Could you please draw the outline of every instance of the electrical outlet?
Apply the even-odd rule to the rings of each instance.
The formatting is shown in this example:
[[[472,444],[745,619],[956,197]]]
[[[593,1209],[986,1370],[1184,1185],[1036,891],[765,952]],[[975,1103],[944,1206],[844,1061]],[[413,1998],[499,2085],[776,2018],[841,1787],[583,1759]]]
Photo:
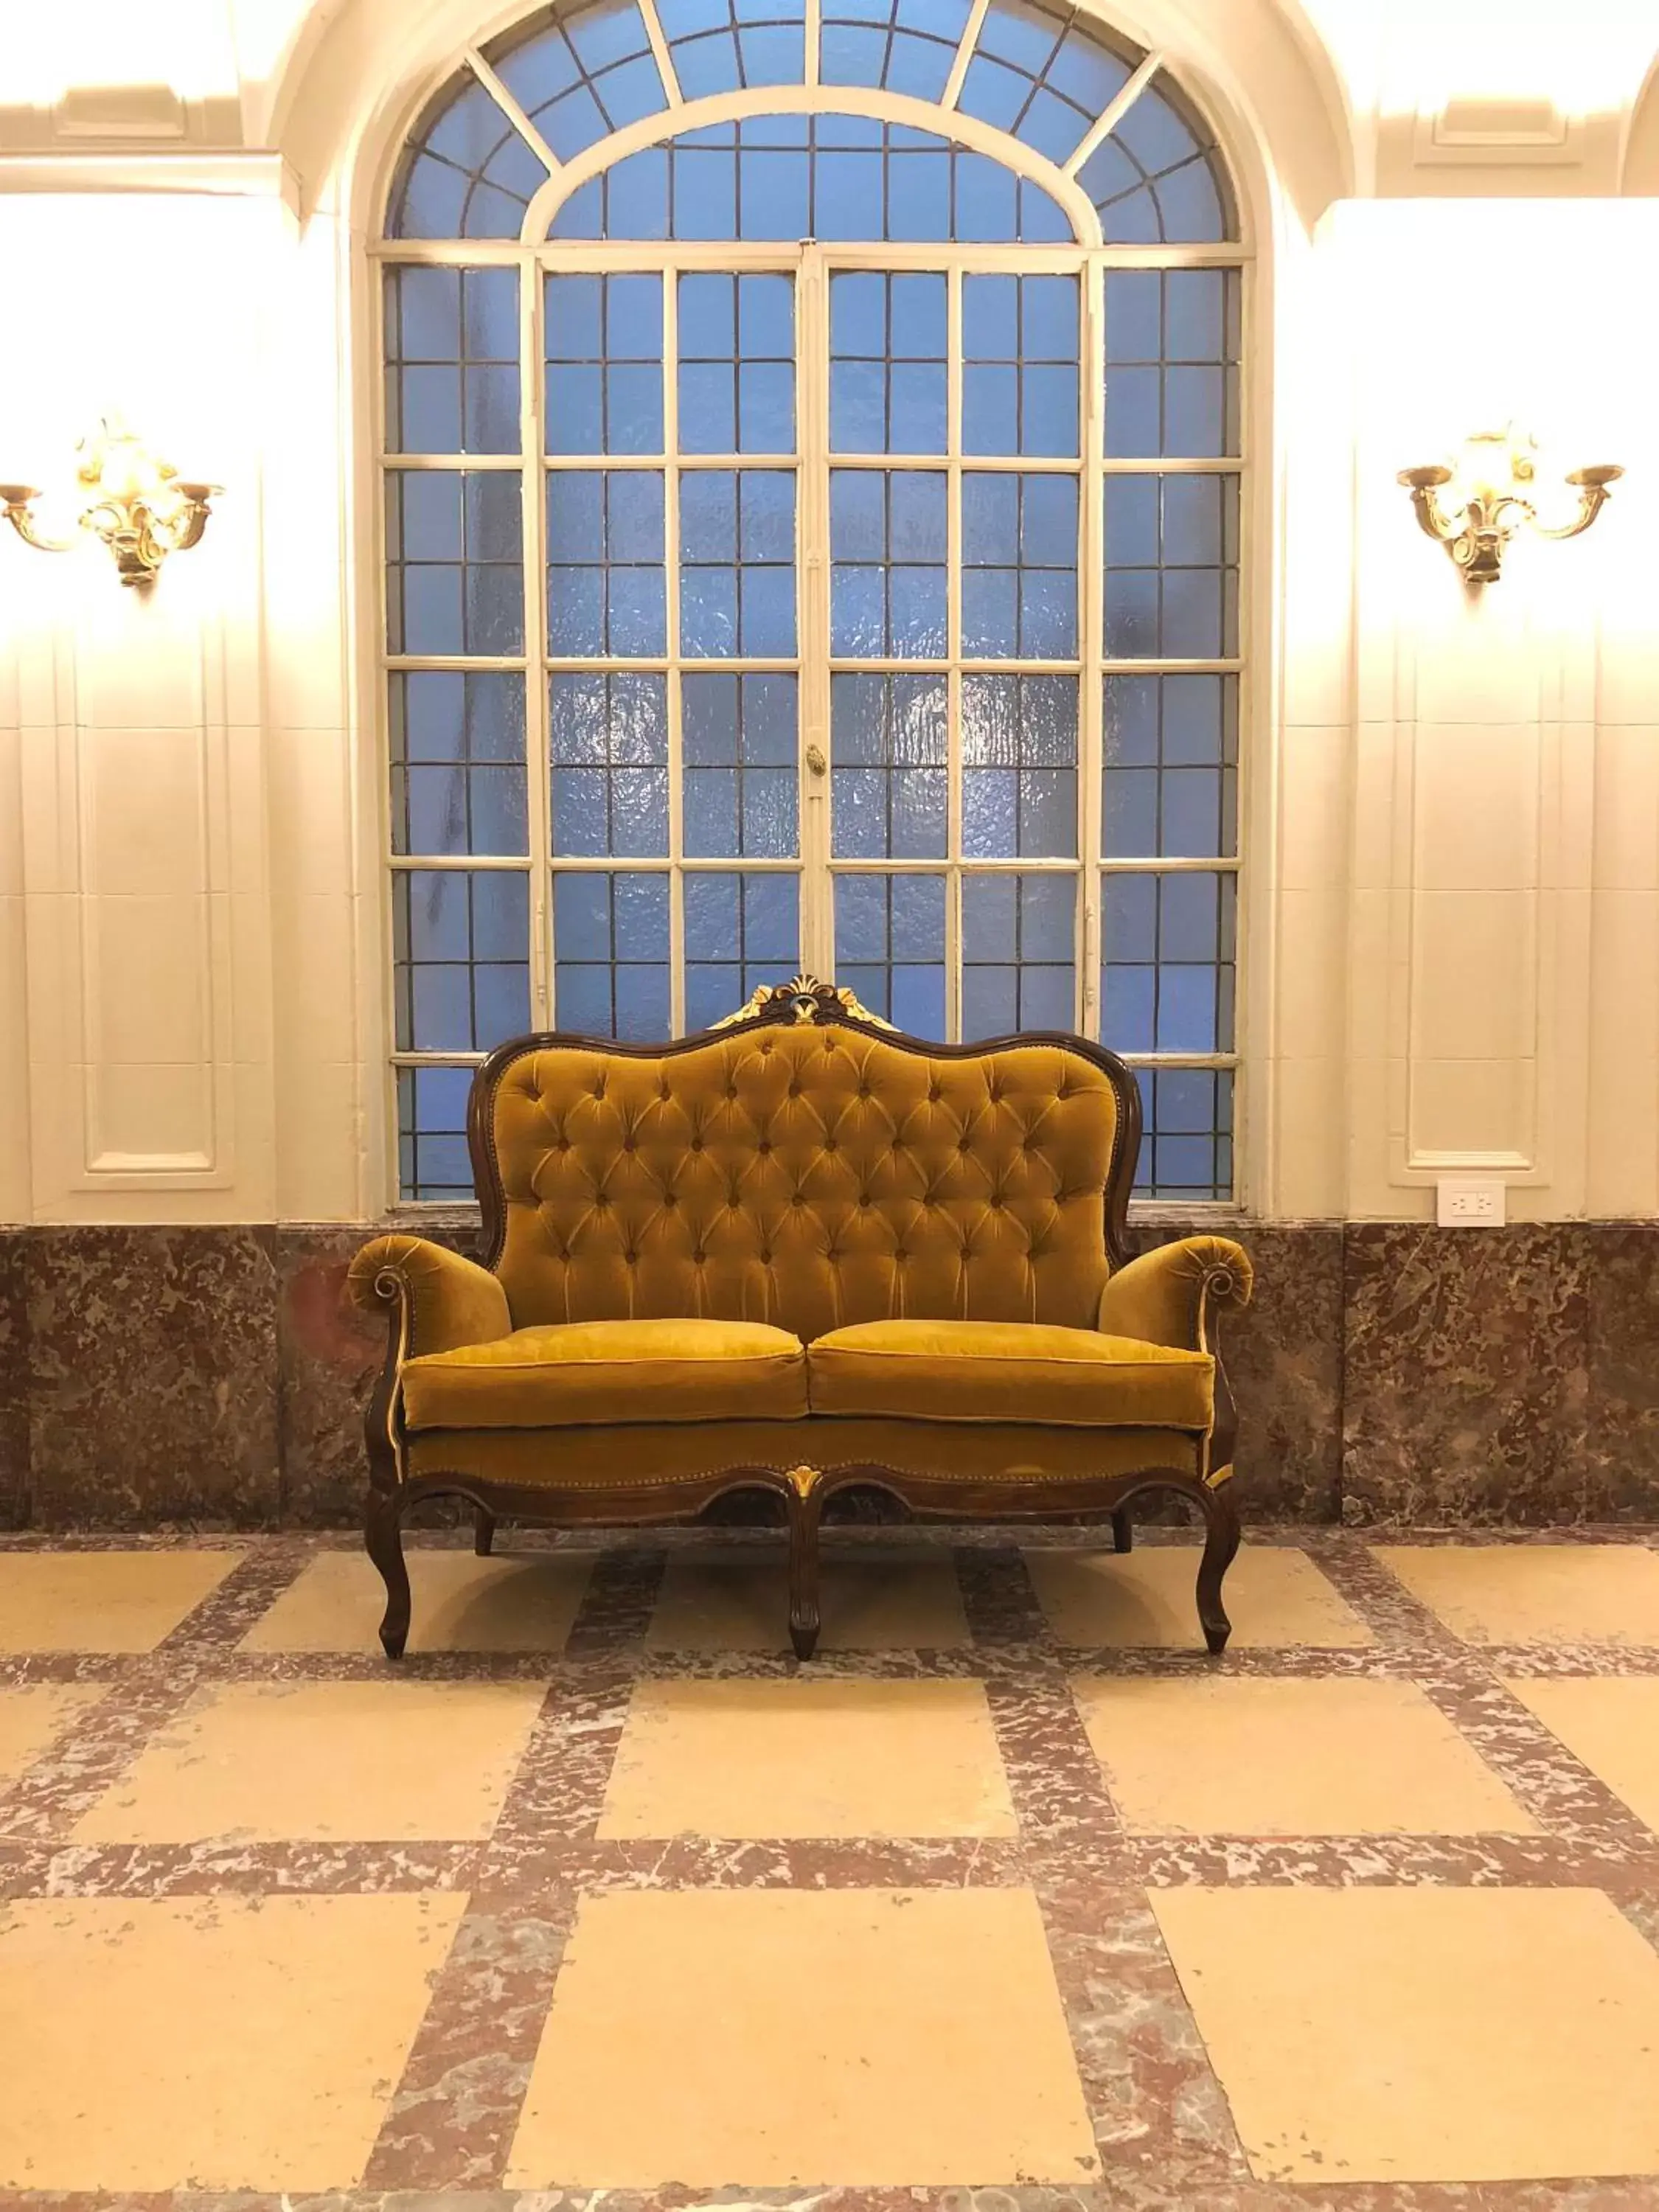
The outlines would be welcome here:
[[[1437,1216],[1438,1225],[1458,1227],[1489,1227],[1504,1225],[1506,1219],[1505,1186],[1502,1179],[1488,1177],[1442,1178],[1437,1182]]]

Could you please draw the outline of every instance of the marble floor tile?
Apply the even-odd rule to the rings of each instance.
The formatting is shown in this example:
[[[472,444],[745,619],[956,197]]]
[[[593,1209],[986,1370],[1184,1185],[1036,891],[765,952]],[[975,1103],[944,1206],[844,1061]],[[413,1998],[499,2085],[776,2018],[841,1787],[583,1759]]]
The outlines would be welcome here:
[[[41,1683],[0,1686],[0,1788],[19,1778],[83,1712],[99,1702],[106,1692],[97,1686]]]
[[[635,1686],[598,1828],[600,1837],[840,1838],[863,1836],[1012,1836],[1018,1828],[984,1687],[969,1680],[737,1680],[647,1681]]]
[[[94,1654],[141,1653],[152,1650],[207,1598],[238,1565],[243,1554],[234,1548],[171,1548],[55,1552],[33,1549],[0,1551],[0,1654],[75,1652]]]
[[[1593,1890],[1424,1887],[1184,1887],[1151,1893],[1159,1925],[1257,2177],[1305,2184],[1500,2180],[1640,2174],[1659,2169],[1659,1957],[1606,1895]]]
[[[40,2191],[332,2190],[357,2183],[465,1904],[455,1895],[15,1900],[0,1911],[0,2187]]]
[[[179,1844],[210,1839],[378,1842],[483,1838],[492,1832],[544,1696],[537,1683],[392,1681],[222,1685],[199,1692],[152,1739],[131,1768],[82,1815],[74,1832],[78,1842]]]
[[[506,1554],[481,1559],[470,1551],[410,1548],[406,1554],[413,1602],[408,1654],[446,1651],[460,1653],[556,1652],[562,1651],[587,1584],[592,1560],[580,1554]],[[330,1552],[318,1555],[245,1635],[240,1648],[250,1652],[380,1655],[377,1629],[386,1605],[385,1585],[372,1562],[362,1551]]]
[[[1659,1832],[1659,1675],[1624,1676],[1567,1676],[1510,1680],[1506,1686],[1587,1766],[1620,1797],[1649,1828]]]
[[[1095,2146],[1035,1899],[1025,1890],[840,1890],[814,1891],[704,1890],[586,1897],[569,1941],[508,2166],[509,2186],[640,2189],[788,2186],[909,2187],[1086,2182],[1099,2171]]]
[[[1659,1647],[1659,1552],[1639,1545],[1525,1543],[1512,1545],[1395,1545],[1375,1547],[1376,1555],[1459,1637],[1472,1643],[1595,1643]]]
[[[971,1641],[957,1583],[948,1554],[891,1553],[861,1549],[848,1558],[825,1557],[821,1578],[822,1650],[961,1648]],[[786,1571],[783,1559],[699,1557],[671,1559],[646,1642],[652,1650],[787,1652],[789,1649]]]
[[[1079,1678],[1073,1683],[1086,1729],[1118,1809],[1131,1830],[1144,1832],[1305,1836],[1533,1832],[1538,1826],[1454,1725],[1416,1685],[1392,1680]]]
[[[1200,1547],[1184,1545],[1146,1546],[1129,1553],[1029,1547],[1024,1556],[1040,1603],[1059,1643],[1076,1648],[1203,1650],[1194,1595]],[[1228,1573],[1223,1595],[1233,1626],[1229,1650],[1306,1647],[1356,1649],[1375,1642],[1374,1632],[1306,1555],[1294,1549],[1245,1544]]]

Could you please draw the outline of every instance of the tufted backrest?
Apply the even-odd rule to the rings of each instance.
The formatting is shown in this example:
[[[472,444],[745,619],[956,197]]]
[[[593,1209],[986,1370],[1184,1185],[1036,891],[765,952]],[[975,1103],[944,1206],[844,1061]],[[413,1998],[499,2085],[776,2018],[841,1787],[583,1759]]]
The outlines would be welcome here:
[[[1109,1182],[1125,1175],[1119,1101],[1108,1070],[1081,1048],[1036,1039],[962,1055],[845,1026],[749,1025],[651,1055],[531,1038],[483,1070],[476,1125],[495,1196],[495,1262],[516,1326],[625,1317],[702,1316],[771,1322],[808,1339],[852,1322],[896,1317],[1025,1320],[1091,1328],[1109,1268],[1103,1206]]]

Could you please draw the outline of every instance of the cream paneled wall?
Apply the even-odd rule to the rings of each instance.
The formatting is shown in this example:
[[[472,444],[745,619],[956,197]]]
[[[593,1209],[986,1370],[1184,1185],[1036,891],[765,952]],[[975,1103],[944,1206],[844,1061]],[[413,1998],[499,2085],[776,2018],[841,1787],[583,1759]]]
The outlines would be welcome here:
[[[1502,1174],[1523,1218],[1659,1212],[1659,436],[1652,402],[1659,200],[1586,197],[1590,161],[1493,171],[1490,199],[1398,119],[1458,89],[1407,82],[1405,13],[1321,3],[1291,26],[1348,103],[1350,195],[1310,207],[1309,176],[1276,195],[1259,296],[1256,541],[1245,922],[1249,1204],[1266,1216],[1427,1218],[1436,1176],[1461,1167]],[[297,177],[275,153],[198,150],[222,126],[227,47],[176,73],[185,143],[88,158],[56,149],[66,178],[145,189],[53,190],[50,162],[0,158],[0,266],[28,312],[27,343],[0,349],[0,475],[32,474],[114,404],[184,466],[228,485],[201,550],[171,562],[153,594],[122,592],[98,550],[50,562],[0,538],[0,1218],[43,1221],[364,1218],[386,1202],[380,740],[372,689],[373,476],[363,447],[365,280],[343,209],[362,210],[395,84],[308,88],[358,121],[331,167]],[[1593,533],[1571,545],[1522,545],[1499,585],[1474,598],[1416,530],[1395,471],[1511,414],[1537,427],[1559,466],[1611,458],[1631,470]],[[239,112],[256,140],[276,130],[308,37],[373,65],[376,0],[305,14],[299,0],[236,0]],[[1217,55],[1215,79],[1252,171],[1282,169],[1260,116],[1320,97],[1313,76],[1275,102]],[[1627,30],[1586,6],[1573,21],[1633,102]],[[409,46],[441,47],[452,0],[410,13]],[[36,54],[43,115],[72,63]]]

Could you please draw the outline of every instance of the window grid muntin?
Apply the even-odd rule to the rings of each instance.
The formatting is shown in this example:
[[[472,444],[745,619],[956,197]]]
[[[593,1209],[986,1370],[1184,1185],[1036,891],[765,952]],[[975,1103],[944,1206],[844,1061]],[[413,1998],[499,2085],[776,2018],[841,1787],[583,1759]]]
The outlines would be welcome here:
[[[1230,657],[1197,660],[1168,660],[1105,663],[1102,658],[1100,639],[1090,634],[1097,628],[1099,618],[1099,592],[1081,591],[1079,653],[1078,659],[1068,663],[1012,663],[1022,671],[1048,667],[1079,669],[1086,677],[1081,687],[1079,823],[1079,834],[1083,852],[1079,862],[1045,862],[1030,859],[975,861],[975,873],[1002,867],[1027,872],[1048,866],[1075,868],[1084,884],[1083,916],[1079,935],[1076,964],[1079,971],[1079,994],[1083,1010],[1079,1024],[1086,1033],[1092,1033],[1098,1021],[1099,976],[1098,920],[1094,886],[1102,872],[1119,868],[1128,870],[1149,867],[1170,872],[1188,866],[1237,873],[1241,860],[1237,853],[1218,860],[1208,855],[1200,859],[1113,860],[1100,854],[1100,674],[1103,667],[1127,673],[1139,669],[1160,674],[1188,670],[1235,673],[1243,667],[1243,651]],[[1086,271],[1085,288],[1085,303],[1082,379],[1084,390],[1085,430],[1083,464],[1083,488],[1085,513],[1084,550],[1079,568],[1085,577],[1090,573],[1089,547],[1101,544],[1097,508],[1102,481],[1114,473],[1128,474],[1143,471],[1170,474],[1189,470],[1213,474],[1242,473],[1248,458],[1241,439],[1241,451],[1224,459],[1171,457],[1104,459],[1100,449],[1100,375],[1103,364],[1103,349],[1099,322],[1099,290],[1106,268],[1170,267],[1248,267],[1248,251],[1241,242],[1223,243],[1193,246],[1120,246],[1065,256],[1061,265],[1074,268],[1083,265]],[[568,262],[556,248],[549,247],[526,251],[471,242],[389,240],[372,250],[379,258],[411,262],[434,261],[471,265],[507,260],[524,263],[524,276],[520,285],[521,300],[528,312],[533,294],[536,314],[539,314],[540,284],[536,272],[556,267],[593,268],[619,266],[657,270],[674,268],[716,267],[728,270],[769,264],[769,257],[779,254],[777,246],[757,248],[745,243],[717,242],[711,246],[682,246],[678,248],[647,246],[643,259],[637,246],[625,246],[620,249],[610,243],[580,245],[574,250],[579,258]],[[1003,269],[1022,274],[1042,267],[1054,250],[1038,247],[971,247],[926,246],[912,248],[886,246],[872,251],[860,247],[829,249],[824,255],[826,267],[838,261],[851,269],[884,266],[896,270],[934,267],[961,260],[951,270],[952,313],[951,341],[951,356],[958,385],[960,355],[960,284],[963,267]],[[908,864],[886,859],[843,859],[829,864],[827,835],[822,841],[824,849],[820,883],[815,884],[807,846],[806,817],[811,812],[815,794],[809,787],[805,795],[808,804],[803,811],[803,859],[800,864],[801,922],[803,949],[815,938],[827,945],[829,895],[832,887],[830,878],[834,871],[860,872],[866,870],[902,872]],[[947,974],[951,996],[951,1026],[954,1032],[957,1018],[957,990],[962,966],[958,957],[960,867],[951,863],[951,873],[957,879],[952,887],[957,895],[950,900],[947,920],[950,941],[947,950]],[[458,666],[468,669],[496,666],[523,668],[533,662],[531,654],[484,659],[468,657],[433,659],[418,656],[385,656],[386,666]],[[1249,538],[1249,519],[1247,502],[1241,502],[1237,572],[1239,602],[1238,632],[1241,647],[1249,634],[1249,591],[1250,573]],[[521,466],[519,457],[489,457],[470,455],[404,457],[406,465],[477,469],[481,465]],[[1175,1064],[1183,1066],[1209,1066],[1224,1070],[1237,1070],[1239,1061],[1236,1036],[1234,1051],[1196,1060],[1188,1054],[1174,1064],[1158,1054],[1125,1055],[1149,1069]],[[798,571],[799,585],[799,599],[801,613],[800,653],[793,663],[754,665],[802,667],[807,653],[811,625],[806,612],[814,594],[807,588],[808,580],[804,564]],[[1064,460],[1047,461],[1033,456],[1000,461],[992,457],[975,457],[975,465],[1030,471],[1045,467],[1075,470],[1077,464]],[[937,460],[937,455],[910,457],[886,453],[869,456],[834,455],[836,466],[890,467],[912,458]],[[853,665],[860,670],[876,670],[884,665],[904,674],[921,675],[936,665],[914,659],[895,663],[861,661]],[[459,862],[423,860],[424,866],[462,865],[480,867],[517,865],[510,860],[492,860],[483,856],[472,856]],[[526,518],[526,538],[532,537],[541,517],[541,501],[527,495],[522,503]],[[678,564],[672,559],[667,562],[671,633],[677,635],[676,614],[672,603],[677,595]],[[482,1055],[428,1055],[420,1060],[422,1065],[468,1065]],[[520,379],[527,413],[539,400],[538,378],[528,374]],[[681,998],[683,969],[682,947],[676,942],[670,946],[677,1000]],[[976,664],[962,662],[959,653],[959,639],[954,637],[948,670],[952,684],[958,680],[961,672]],[[671,777],[671,805],[678,809],[679,789],[677,732],[671,736],[671,751],[676,763]],[[815,732],[809,717],[805,693],[808,686],[802,684],[801,739],[804,748]],[[861,105],[851,88],[835,88],[835,104],[836,107],[852,109]],[[954,762],[950,780],[952,814],[959,811],[960,761]],[[1244,339],[1248,343],[1250,304],[1249,280],[1245,278],[1240,317]],[[959,576],[954,579],[949,599],[950,621],[954,628],[959,619]],[[823,705],[827,710],[828,684],[832,667],[826,653],[815,657],[823,672]],[[809,502],[804,496],[797,501],[798,532],[804,534],[809,525]],[[759,863],[752,860],[704,863],[715,866],[793,866],[796,863]],[[532,750],[532,787],[535,782],[534,763],[538,757],[543,764],[542,781],[545,784],[547,755],[544,737],[538,755]],[[958,530],[959,499],[952,498],[950,507],[950,520],[953,538]],[[532,945],[532,988],[536,988],[538,955],[550,953],[544,944]],[[539,365],[540,344],[526,345],[524,359],[527,364]],[[798,438],[804,455],[811,446],[804,420],[798,420]],[[673,113],[673,127],[689,128],[693,118],[682,109]],[[668,543],[675,542],[678,519],[665,513],[665,520]],[[827,420],[815,444],[820,455],[828,455]],[[545,937],[545,925],[540,900],[532,902],[538,920],[538,937]],[[827,302],[822,348],[827,403]],[[671,723],[678,720],[678,687],[671,687]],[[726,457],[729,466],[734,459],[744,463],[783,457],[743,456]],[[820,743],[827,737],[827,711],[815,728]],[[526,574],[545,574],[544,567],[526,557]],[[611,667],[663,665],[659,660],[637,663],[611,663]],[[672,409],[674,404],[673,379],[669,378],[665,405]],[[1009,661],[978,663],[989,670],[1008,670]],[[822,921],[815,927],[811,913],[816,904],[825,908]],[[1242,725],[1248,714],[1248,700],[1240,693],[1240,720]],[[532,702],[538,689],[542,690],[544,704],[545,689],[532,684],[526,687]],[[394,1054],[394,1064],[410,1062],[415,1056]],[[400,856],[393,866],[410,865],[415,856]],[[952,569],[959,562],[959,545],[952,544]],[[720,662],[715,665],[723,670],[751,664]],[[951,724],[953,740],[959,726],[958,717],[953,713]],[[960,453],[950,463],[953,471],[960,471]],[[607,864],[601,858],[586,861],[588,866],[603,866]],[[955,400],[959,446],[959,389]],[[959,824],[952,821],[952,843],[955,849]],[[545,1005],[546,983],[538,987],[541,1001]],[[687,456],[681,465],[696,465],[693,457]],[[870,95],[872,105],[879,106],[881,95]],[[1249,739],[1241,727],[1240,749]],[[1228,1134],[1229,1146],[1236,1144],[1235,1130]],[[649,465],[649,457],[641,457],[637,465]],[[675,919],[678,923],[679,901],[673,902]],[[787,88],[777,95],[781,100],[789,97]],[[538,849],[544,853],[547,848],[544,837]],[[543,468],[554,465],[550,459],[544,459]],[[532,208],[531,221],[536,221],[538,210]],[[808,468],[803,471],[809,477],[817,472]],[[538,593],[526,594],[532,604]],[[969,36],[971,40],[974,26],[970,21]],[[529,464],[523,464],[527,477],[530,473]],[[847,664],[834,664],[836,672]],[[677,1014],[674,1027],[683,1026]],[[538,1013],[538,1020],[546,1019],[545,1013]],[[672,281],[664,289],[672,293]],[[672,469],[669,472],[671,487],[674,480]],[[803,368],[802,381],[810,380]],[[561,861],[562,867],[573,865],[568,861]],[[1235,1101],[1232,1117],[1236,1120],[1237,1104]],[[541,197],[544,203],[549,194],[545,191]],[[1143,1167],[1147,1164],[1147,1156],[1143,1154]],[[1240,930],[1244,925],[1241,908]],[[1093,573],[1101,573],[1097,562]]]

